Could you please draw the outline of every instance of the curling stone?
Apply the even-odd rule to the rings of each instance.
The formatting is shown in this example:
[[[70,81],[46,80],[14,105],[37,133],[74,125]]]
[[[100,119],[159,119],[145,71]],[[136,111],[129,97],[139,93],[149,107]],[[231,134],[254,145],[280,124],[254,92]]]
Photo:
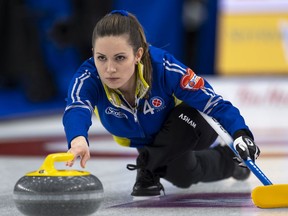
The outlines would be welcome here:
[[[55,153],[47,156],[40,168],[36,171],[28,173],[17,181],[14,188],[13,197],[14,202],[18,210],[25,215],[34,216],[64,216],[68,215],[70,216],[89,215],[95,212],[100,206],[103,199],[103,187],[101,181],[95,176],[86,171],[70,170],[57,170],[54,166],[54,162],[60,162],[71,161],[74,156],[69,153]]]

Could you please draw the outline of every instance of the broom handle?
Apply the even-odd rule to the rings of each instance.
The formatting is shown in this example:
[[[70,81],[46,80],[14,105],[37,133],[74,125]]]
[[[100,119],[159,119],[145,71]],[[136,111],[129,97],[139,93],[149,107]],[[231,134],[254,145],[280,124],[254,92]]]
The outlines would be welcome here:
[[[201,112],[199,112],[202,116],[216,132],[225,142],[231,149],[235,154],[236,156],[240,158],[240,157],[237,151],[234,149],[233,144],[233,140],[229,134],[217,120]],[[272,183],[261,170],[251,159],[251,158],[248,157],[247,160],[240,159],[245,163],[245,164],[252,172],[262,183],[264,185],[272,185]]]

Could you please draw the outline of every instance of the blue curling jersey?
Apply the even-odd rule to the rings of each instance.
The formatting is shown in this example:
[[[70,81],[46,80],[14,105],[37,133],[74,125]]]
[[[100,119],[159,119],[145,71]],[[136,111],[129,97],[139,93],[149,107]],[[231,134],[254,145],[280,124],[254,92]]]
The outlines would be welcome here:
[[[67,104],[63,117],[63,123],[69,147],[72,139],[78,136],[84,136],[88,141],[88,130],[92,123],[91,116],[95,113],[106,130],[113,135],[116,142],[123,146],[136,147],[141,147],[151,143],[156,135],[160,130],[170,111],[177,105],[177,101],[182,101],[194,108],[218,120],[231,136],[238,130],[243,129],[249,130],[243,118],[240,114],[239,110],[228,101],[224,100],[220,95],[216,94],[210,84],[203,78],[197,75],[188,67],[183,64],[166,51],[152,46],[150,46],[149,51],[153,69],[152,86],[148,86],[143,77],[143,68],[138,65],[137,78],[137,86],[135,94],[135,100],[136,106],[132,107],[126,102],[121,92],[110,88],[101,82],[93,58],[86,60],[80,67],[75,74],[72,80],[68,91]],[[144,96],[149,89],[148,97]]]

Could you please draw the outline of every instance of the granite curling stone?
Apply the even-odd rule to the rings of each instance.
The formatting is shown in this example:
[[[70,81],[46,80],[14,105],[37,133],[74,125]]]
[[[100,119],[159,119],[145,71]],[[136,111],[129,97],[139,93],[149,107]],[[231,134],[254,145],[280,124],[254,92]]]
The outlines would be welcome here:
[[[74,156],[69,153],[55,153],[47,156],[39,170],[28,173],[17,181],[14,187],[13,196],[14,203],[19,211],[25,215],[32,216],[53,216],[64,216],[68,215],[70,216],[89,215],[95,212],[100,206],[103,199],[103,186],[100,180],[95,176],[86,171],[70,170],[57,170],[54,166],[54,162],[63,162],[72,160]]]

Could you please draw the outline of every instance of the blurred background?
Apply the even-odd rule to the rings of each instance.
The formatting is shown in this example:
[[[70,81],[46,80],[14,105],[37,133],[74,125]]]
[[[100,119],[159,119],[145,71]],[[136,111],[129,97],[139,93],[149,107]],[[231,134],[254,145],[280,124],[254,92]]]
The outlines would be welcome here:
[[[219,94],[231,101],[239,108],[250,126],[256,133],[267,135],[262,139],[266,141],[269,134],[287,134],[288,122],[288,2],[284,0],[247,0],[243,1],[232,0],[107,0],[0,0],[0,41],[1,45],[0,92],[0,138],[6,139],[7,134],[14,137],[25,135],[29,131],[25,130],[26,123],[20,124],[19,121],[35,119],[39,117],[46,117],[57,116],[57,126],[42,130],[57,130],[63,137],[64,133],[61,124],[61,116],[65,107],[65,98],[69,83],[73,75],[82,62],[91,56],[91,37],[93,28],[99,18],[114,9],[125,9],[135,14],[143,25],[148,40],[152,45],[165,49],[173,54],[198,74],[205,77]],[[38,134],[39,125],[47,123],[38,122],[34,129],[29,129],[30,133]],[[14,131],[8,134],[7,129]]]

